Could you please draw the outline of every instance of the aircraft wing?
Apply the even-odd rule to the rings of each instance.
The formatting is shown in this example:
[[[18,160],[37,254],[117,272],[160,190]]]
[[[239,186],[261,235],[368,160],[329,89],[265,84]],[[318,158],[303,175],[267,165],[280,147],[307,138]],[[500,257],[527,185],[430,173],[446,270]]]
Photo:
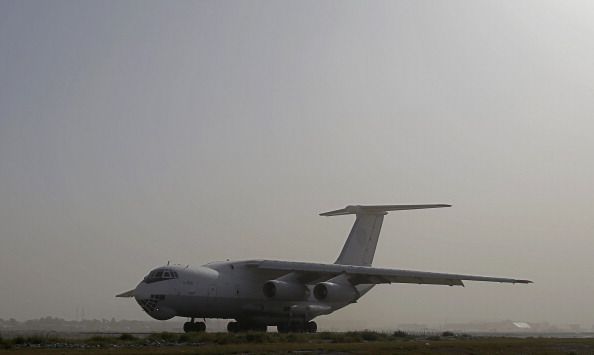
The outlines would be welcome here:
[[[352,285],[363,284],[400,283],[427,284],[457,286],[464,286],[463,281],[479,281],[505,283],[532,283],[532,281],[519,279],[456,274],[427,272],[419,271],[396,269],[379,268],[363,266],[298,262],[266,260],[255,261],[249,265],[264,270],[286,272],[288,273],[293,272],[299,275],[301,279],[306,280],[328,279],[341,274],[347,274]]]

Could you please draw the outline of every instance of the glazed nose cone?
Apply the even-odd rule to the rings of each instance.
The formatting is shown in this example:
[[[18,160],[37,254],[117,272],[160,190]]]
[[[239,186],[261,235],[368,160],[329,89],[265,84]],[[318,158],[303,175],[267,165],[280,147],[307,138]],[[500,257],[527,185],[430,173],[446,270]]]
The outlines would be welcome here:
[[[134,296],[137,302],[147,314],[158,320],[166,320],[176,316],[175,310],[169,307],[163,306],[163,301],[165,300],[166,296],[162,294],[153,294],[156,293],[152,289],[151,285],[141,282],[134,291]]]

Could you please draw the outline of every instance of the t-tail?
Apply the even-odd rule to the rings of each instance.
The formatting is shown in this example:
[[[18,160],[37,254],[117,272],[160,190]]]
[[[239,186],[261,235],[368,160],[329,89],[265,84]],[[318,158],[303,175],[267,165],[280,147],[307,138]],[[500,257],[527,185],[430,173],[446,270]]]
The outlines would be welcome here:
[[[389,211],[452,207],[447,204],[424,204],[422,205],[374,205],[370,206],[356,205],[350,205],[342,209],[319,214],[322,216],[332,216],[352,214],[356,214],[356,219],[354,224],[340,254],[334,264],[349,265],[371,266],[374,256],[384,216]]]

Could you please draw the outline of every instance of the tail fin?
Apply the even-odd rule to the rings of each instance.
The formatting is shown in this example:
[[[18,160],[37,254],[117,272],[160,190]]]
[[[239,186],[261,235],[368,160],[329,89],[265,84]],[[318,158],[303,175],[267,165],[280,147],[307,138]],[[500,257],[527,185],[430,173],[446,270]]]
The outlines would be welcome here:
[[[388,211],[405,210],[449,207],[452,205],[442,204],[426,204],[424,205],[402,205],[348,206],[343,209],[322,213],[321,216],[331,216],[351,214],[356,214],[356,219],[351,231],[335,264],[352,265],[370,266],[373,260],[384,216]]]

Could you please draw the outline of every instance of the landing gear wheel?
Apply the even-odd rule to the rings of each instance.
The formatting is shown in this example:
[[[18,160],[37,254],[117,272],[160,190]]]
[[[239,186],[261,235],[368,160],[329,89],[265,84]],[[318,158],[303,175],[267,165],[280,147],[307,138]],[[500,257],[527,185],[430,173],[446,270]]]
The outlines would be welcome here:
[[[185,322],[183,326],[183,329],[185,333],[187,333],[192,332],[193,326],[194,323],[190,322]]]
[[[196,332],[205,332],[206,328],[206,324],[203,322],[185,322],[183,326],[183,329],[185,333]]]
[[[194,324],[197,330],[197,332],[205,332],[206,330],[206,324],[203,322],[198,322]]]
[[[236,322],[232,321],[227,324],[227,328],[228,332],[232,333],[236,333],[240,331],[240,326],[238,322]]]
[[[289,331],[289,325],[286,323],[280,323],[277,325],[277,329],[278,333],[288,333]]]
[[[303,332],[311,333],[315,333],[317,330],[317,324],[312,321],[305,323],[301,322],[281,323],[277,324],[277,331],[280,333],[305,333]]]

